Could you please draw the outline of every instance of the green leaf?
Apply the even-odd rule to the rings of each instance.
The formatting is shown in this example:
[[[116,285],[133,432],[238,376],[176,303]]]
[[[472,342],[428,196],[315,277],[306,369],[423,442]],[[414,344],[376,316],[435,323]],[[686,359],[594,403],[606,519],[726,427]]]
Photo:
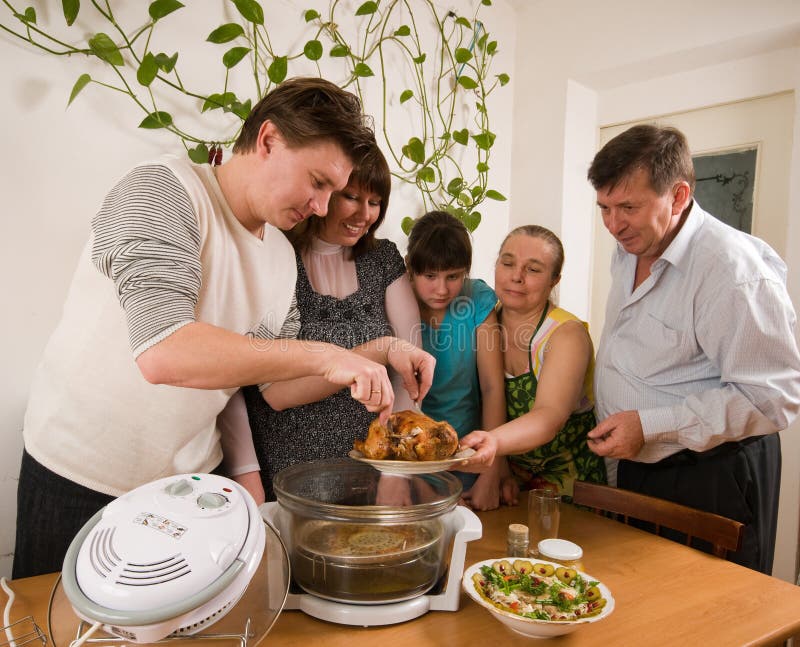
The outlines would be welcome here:
[[[77,80],[72,89],[67,105],[69,106],[76,97],[88,83],[92,80],[89,74],[83,73]]]
[[[151,3],[148,10],[151,17],[154,21],[158,20],[185,6],[177,0],[156,0]]]
[[[37,20],[36,12],[34,7],[27,7],[23,14],[15,14],[17,18],[27,23],[36,24]]]
[[[88,42],[90,48],[95,55],[102,60],[112,65],[119,66],[124,66],[124,61],[122,55],[116,45],[107,34],[101,32],[90,38]]]
[[[491,6],[492,4],[492,0],[481,0],[481,3],[485,6]]]
[[[323,48],[322,43],[318,40],[310,40],[305,44],[304,49],[304,53],[307,58],[314,61],[318,60],[322,57],[323,53]]]
[[[464,206],[470,206],[474,203],[470,193],[466,191],[462,191],[457,198],[458,203]]]
[[[480,49],[484,49],[486,45],[486,41],[488,40],[488,33],[484,33],[479,39],[477,43],[477,44]]]
[[[307,10],[304,15],[305,22],[310,22],[320,17],[320,15],[316,10],[310,9],[312,10]]]
[[[484,104],[480,102],[476,102],[476,110],[481,113],[485,114],[486,113],[486,109],[485,104]]]
[[[236,99],[234,92],[227,92],[225,93],[213,93],[207,97],[201,109],[201,112],[206,112],[207,110],[220,109],[227,109]]]
[[[234,101],[231,105],[230,110],[244,121],[248,117],[251,111],[252,107],[252,103],[251,99],[247,99],[244,103],[238,101]]]
[[[374,14],[377,11],[378,7],[377,3],[371,0],[364,3],[356,10],[355,15],[358,16]]]
[[[472,78],[468,76],[460,76],[457,81],[459,85],[468,90],[472,90],[478,88],[478,83]]]
[[[260,25],[264,25],[264,16],[263,9],[259,3],[255,0],[231,0],[241,15],[248,21],[255,24]]]
[[[407,216],[402,219],[401,224],[401,228],[404,233],[408,236],[415,222],[413,218]]]
[[[454,140],[458,143],[463,145],[467,145],[469,138],[469,132],[465,127],[464,129],[453,131],[452,135]]]
[[[457,63],[465,63],[472,58],[472,54],[470,50],[465,48],[457,48],[455,52],[455,59]]]
[[[439,139],[443,141],[449,141],[451,138],[451,133],[446,131],[441,135],[440,135]]]
[[[141,63],[137,71],[137,79],[140,84],[146,87],[149,87],[155,78],[158,72],[158,65],[154,55],[149,51],[143,58]]]
[[[456,24],[464,27],[468,29],[472,29],[472,25],[471,24],[467,19],[463,17],[459,17],[456,21]]]
[[[244,29],[239,23],[228,23],[222,25],[211,32],[207,38],[206,41],[218,44],[227,43],[244,34]]]
[[[491,55],[494,55],[497,49],[497,41],[491,41],[488,45],[487,49],[487,53]]]
[[[490,167],[484,162],[478,162],[476,166],[476,170],[480,173],[484,173],[488,172]]]
[[[470,232],[474,232],[477,228],[481,221],[481,216],[480,212],[474,211],[463,214],[465,215],[461,219],[464,224]]]
[[[483,189],[479,186],[473,186],[470,190],[471,195],[473,199],[473,200],[477,201],[483,194]]]
[[[155,56],[156,63],[161,70],[167,73],[171,72],[174,68],[178,59],[178,54],[177,52],[171,56],[171,57],[164,53],[160,53]]]
[[[404,24],[399,27],[394,33],[394,36],[401,37],[410,35],[411,31],[409,26]]]
[[[353,72],[356,77],[367,77],[374,76],[374,73],[371,69],[366,63],[361,62],[355,65]]]
[[[481,133],[472,137],[475,142],[480,149],[486,150],[490,149],[494,142],[496,135],[488,131],[485,131]]]
[[[413,97],[413,91],[409,89],[405,89],[401,94],[399,99],[401,104],[405,103],[407,101]]]
[[[139,124],[139,128],[154,129],[163,128],[173,124],[173,118],[169,113],[164,111],[155,111],[146,116],[144,120]]]
[[[435,182],[436,178],[435,173],[433,167],[427,166],[419,170],[416,175],[417,182],[424,181],[422,182],[431,183]]]
[[[502,194],[495,190],[491,189],[486,191],[485,196],[487,198],[498,201],[506,201],[507,198]]]
[[[80,0],[62,0],[62,6],[63,12],[67,25],[71,26],[76,19],[80,8]]]
[[[225,52],[222,58],[222,62],[226,68],[231,69],[241,61],[251,50],[249,47],[234,47]]]
[[[506,85],[510,80],[509,74],[503,73],[502,74],[496,75],[501,85],[502,86]]]
[[[459,195],[460,192],[464,185],[464,180],[459,177],[453,179],[447,184],[446,189],[447,193],[455,197]]]
[[[413,137],[408,141],[407,145],[402,148],[403,155],[407,157],[412,161],[418,164],[424,163],[425,159],[424,143],[418,137]]]
[[[288,61],[286,56],[278,56],[280,57],[275,57],[269,66],[267,72],[269,80],[276,84],[281,83],[286,78]]]
[[[350,52],[349,47],[343,44],[338,44],[331,48],[329,55],[332,57],[343,57],[347,56]]]
[[[427,54],[423,53],[418,56],[412,59],[414,63],[419,64],[423,64],[426,59],[426,55]]]
[[[196,146],[188,150],[188,155],[190,159],[194,162],[198,164],[208,163],[208,159],[209,149],[205,144],[201,142]]]

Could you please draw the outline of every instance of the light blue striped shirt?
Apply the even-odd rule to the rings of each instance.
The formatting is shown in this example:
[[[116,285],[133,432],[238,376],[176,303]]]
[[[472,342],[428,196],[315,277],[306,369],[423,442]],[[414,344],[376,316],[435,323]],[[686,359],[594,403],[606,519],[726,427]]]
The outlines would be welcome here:
[[[720,222],[694,204],[680,231],[651,269],[651,275],[633,291],[637,257],[618,247],[611,264],[613,283],[607,304],[606,321],[598,351],[595,372],[596,413],[599,421],[619,411],[638,410],[646,443],[634,460],[652,463],[684,449],[704,451],[723,443],[784,430],[800,411],[800,355],[795,335],[796,316],[785,286],[787,266],[766,243]]]

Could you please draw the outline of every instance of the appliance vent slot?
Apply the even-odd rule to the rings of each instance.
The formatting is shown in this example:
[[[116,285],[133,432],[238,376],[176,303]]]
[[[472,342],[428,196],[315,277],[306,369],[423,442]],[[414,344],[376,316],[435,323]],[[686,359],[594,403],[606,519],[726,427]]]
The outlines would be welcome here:
[[[117,584],[132,586],[150,586],[165,583],[191,573],[191,569],[184,556],[178,554],[166,559],[150,563],[127,563],[118,575]]]
[[[196,622],[179,628],[171,634],[173,636],[188,635],[196,632],[203,628],[206,624],[214,622],[221,616],[225,614],[227,609],[231,606],[232,602],[231,600],[218,610],[206,617]]]
[[[101,577],[106,578],[117,565],[122,561],[116,553],[113,547],[113,542],[116,528],[106,528],[92,533],[89,551],[89,559],[91,564],[94,569]]]

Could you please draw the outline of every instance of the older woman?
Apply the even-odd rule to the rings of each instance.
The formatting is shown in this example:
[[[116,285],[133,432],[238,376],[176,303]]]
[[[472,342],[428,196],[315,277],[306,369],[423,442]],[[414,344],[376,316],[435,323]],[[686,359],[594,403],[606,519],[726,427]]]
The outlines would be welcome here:
[[[478,453],[468,462],[473,467],[492,462],[495,456],[507,456],[516,482],[524,489],[551,487],[570,497],[574,479],[605,482],[604,462],[587,448],[587,434],[595,425],[592,390],[593,348],[585,323],[551,302],[550,294],[559,281],[564,257],[563,247],[557,236],[543,226],[527,225],[513,230],[503,242],[495,268],[495,290],[501,305],[498,315],[505,337],[506,396],[509,422],[491,431],[476,431],[461,439],[462,446],[474,447]],[[514,495],[505,490],[505,499],[511,499]]]
[[[409,343],[419,346],[419,311],[405,271],[404,262],[394,243],[374,236],[384,219],[388,205],[391,180],[389,168],[380,150],[375,146],[353,171],[345,188],[332,196],[326,218],[313,216],[288,234],[295,248],[298,272],[296,298],[301,318],[300,339],[323,341],[354,350],[376,361],[387,364],[391,353]],[[315,377],[270,384],[260,393],[254,386],[244,390],[255,452],[233,448],[234,440],[226,443],[226,465],[230,474],[260,498],[273,499],[272,480],[278,471],[294,463],[322,458],[346,456],[356,438],[364,436],[375,415],[350,396],[349,390]],[[395,384],[395,410],[411,408],[412,402],[407,391]],[[239,419],[243,416],[241,404],[235,402],[230,406],[239,408]],[[259,497],[258,489],[262,484],[265,492]],[[247,442],[239,435],[238,443]]]

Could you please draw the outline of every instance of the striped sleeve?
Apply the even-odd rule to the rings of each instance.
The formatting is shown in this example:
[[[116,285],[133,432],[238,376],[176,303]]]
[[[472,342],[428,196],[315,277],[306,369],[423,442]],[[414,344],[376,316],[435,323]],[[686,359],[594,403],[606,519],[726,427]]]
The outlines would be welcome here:
[[[187,191],[167,167],[160,165],[144,165],[136,168],[123,178],[108,194],[92,223],[93,236],[92,262],[99,271],[113,281],[120,303],[126,314],[131,348],[135,357],[165,338],[184,325],[194,321],[202,275],[200,256],[201,239],[196,216]]]
[[[291,304],[288,312],[280,328],[273,327],[269,321],[261,321],[253,336],[258,339],[296,339],[299,334],[301,323],[300,313],[297,304],[296,295],[293,295]],[[279,330],[276,336],[274,330]]]

